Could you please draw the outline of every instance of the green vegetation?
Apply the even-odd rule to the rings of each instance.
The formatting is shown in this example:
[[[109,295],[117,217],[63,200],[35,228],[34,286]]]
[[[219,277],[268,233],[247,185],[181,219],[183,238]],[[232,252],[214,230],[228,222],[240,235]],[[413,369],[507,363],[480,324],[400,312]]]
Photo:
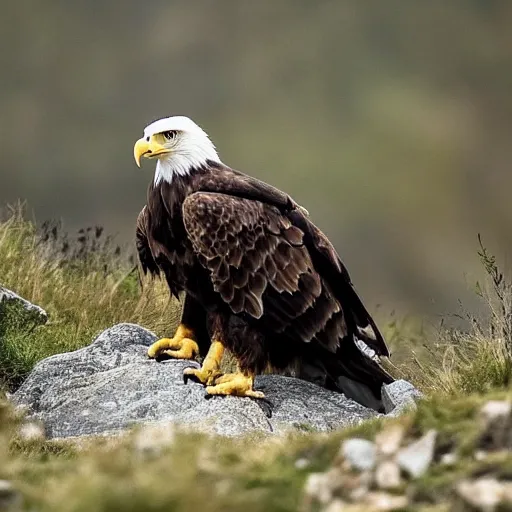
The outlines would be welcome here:
[[[43,326],[19,326],[4,318],[1,325],[2,339],[0,346],[0,382],[9,387],[16,385],[39,360],[54,354],[74,350],[90,343],[99,332],[119,322],[131,322],[140,324],[159,334],[172,333],[179,316],[179,305],[170,299],[168,291],[158,280],[155,285],[139,287],[137,270],[132,258],[126,258],[120,247],[116,247],[99,226],[80,230],[75,239],[63,234],[58,224],[45,224],[37,230],[34,224],[23,219],[22,209],[17,207],[12,209],[6,221],[0,223],[0,284],[14,291],[33,303],[42,305],[49,314],[49,322]]]
[[[490,474],[508,478],[512,464],[512,454],[500,452],[482,460],[475,459],[474,454],[482,442],[478,408],[489,398],[510,398],[510,393],[500,392],[485,397],[473,395],[464,397],[431,399],[420,404],[418,410],[395,420],[376,420],[364,425],[327,435],[315,433],[296,433],[277,438],[261,438],[254,436],[233,440],[176,432],[177,440],[152,452],[142,449],[139,442],[140,429],[117,440],[105,439],[84,440],[78,445],[68,442],[24,441],[17,434],[18,420],[4,403],[0,408],[0,478],[8,479],[23,496],[25,510],[76,512],[83,511],[193,511],[276,511],[319,510],[307,504],[304,487],[309,474],[328,470],[335,460],[342,440],[354,436],[371,439],[387,424],[393,421],[406,427],[406,437],[413,439],[433,428],[439,431],[437,449],[432,465],[427,474],[409,484],[409,498],[417,504],[409,510],[423,510],[429,506],[444,506],[451,498],[453,484],[462,478]],[[440,455],[448,452],[457,454],[457,461],[451,465],[439,464]],[[153,441],[158,446],[158,436]]]
[[[479,255],[489,277],[488,286],[478,284],[477,292],[488,304],[488,319],[465,314],[471,328],[469,332],[441,329],[434,333],[421,332],[410,322],[401,323],[394,319],[384,328],[393,350],[400,355],[398,363],[389,363],[395,375],[409,378],[428,395],[416,410],[398,419],[376,420],[354,428],[326,435],[308,431],[297,431],[287,437],[271,438],[252,436],[233,441],[177,431],[174,442],[158,444],[158,435],[153,436],[154,449],[148,451],[139,443],[143,427],[116,439],[103,438],[64,442],[29,439],[20,434],[21,419],[0,397],[0,478],[10,481],[23,498],[23,510],[56,511],[213,511],[270,511],[321,510],[306,500],[303,487],[310,473],[326,471],[336,458],[342,440],[352,435],[372,439],[389,421],[404,425],[407,438],[414,439],[433,428],[438,430],[438,452],[427,474],[409,484],[408,495],[415,504],[410,510],[446,510],[451,499],[453,483],[464,477],[491,474],[508,478],[512,457],[509,452],[492,455],[484,460],[475,460],[474,453],[482,443],[481,423],[476,421],[480,406],[491,398],[510,398],[510,284],[500,272],[493,257],[482,247]],[[179,310],[162,283],[140,287],[134,262],[97,228],[81,231],[74,242],[55,225],[35,226],[24,219],[17,207],[0,226],[0,283],[45,308],[51,314],[48,324],[40,326],[18,326],[11,315],[6,315],[0,327],[0,380],[7,389],[14,388],[40,358],[86,345],[101,330],[119,322],[136,322],[161,334],[172,332]],[[441,465],[440,456],[448,451],[459,456],[453,465]]]

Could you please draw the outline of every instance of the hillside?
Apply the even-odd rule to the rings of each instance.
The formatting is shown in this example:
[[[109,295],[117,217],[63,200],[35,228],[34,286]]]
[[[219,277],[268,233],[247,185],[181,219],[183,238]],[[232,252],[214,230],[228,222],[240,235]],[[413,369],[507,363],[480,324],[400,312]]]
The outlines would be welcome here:
[[[510,359],[507,345],[510,341],[510,283],[500,273],[493,257],[482,247],[480,256],[489,280],[476,288],[489,306],[487,320],[472,319],[472,329],[467,332],[441,330],[424,334],[392,319],[383,324],[392,349],[400,355],[399,363],[388,363],[396,376],[405,375],[427,394],[416,410],[396,419],[379,419],[334,433],[296,432],[286,437],[253,436],[227,440],[168,428],[141,427],[121,438],[85,439],[79,442],[47,441],[39,424],[26,423],[3,398],[0,407],[0,501],[0,507],[20,501],[22,510],[56,511],[215,510],[281,511],[402,510],[465,510],[473,499],[472,488],[490,491],[495,504],[509,500],[512,460],[509,437],[510,413]],[[0,282],[48,310],[51,319],[45,326],[19,325],[7,313],[2,316],[0,327],[0,378],[6,393],[16,388],[37,361],[49,355],[86,346],[97,332],[118,322],[131,321],[162,333],[172,330],[179,310],[162,285],[146,283],[141,290],[132,259],[98,228],[85,229],[73,237],[63,234],[57,225],[36,227],[16,208],[0,226]],[[366,457],[349,454],[353,439],[373,440],[377,459],[373,465],[359,467]],[[410,447],[417,454],[421,471],[398,465],[400,453]],[[423,448],[413,447],[422,438]]]

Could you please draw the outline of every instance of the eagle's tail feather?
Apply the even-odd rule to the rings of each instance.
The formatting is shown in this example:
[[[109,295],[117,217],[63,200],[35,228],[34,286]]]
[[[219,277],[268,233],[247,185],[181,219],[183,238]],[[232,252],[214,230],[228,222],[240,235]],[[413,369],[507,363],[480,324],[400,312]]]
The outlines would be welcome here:
[[[296,376],[305,380],[314,382],[326,388],[341,392],[350,398],[365,406],[383,412],[383,407],[381,395],[382,385],[391,383],[395,380],[382,366],[360,350],[353,339],[347,337],[342,340],[336,358],[332,353],[317,344],[308,346],[311,353],[301,360]]]

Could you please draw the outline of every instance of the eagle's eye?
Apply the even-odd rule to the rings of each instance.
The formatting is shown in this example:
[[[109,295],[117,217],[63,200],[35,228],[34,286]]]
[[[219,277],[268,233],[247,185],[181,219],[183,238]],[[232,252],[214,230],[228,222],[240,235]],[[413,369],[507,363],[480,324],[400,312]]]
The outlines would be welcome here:
[[[176,135],[177,135],[177,131],[173,130],[169,131],[163,132],[163,134],[166,140],[171,140],[175,139]]]

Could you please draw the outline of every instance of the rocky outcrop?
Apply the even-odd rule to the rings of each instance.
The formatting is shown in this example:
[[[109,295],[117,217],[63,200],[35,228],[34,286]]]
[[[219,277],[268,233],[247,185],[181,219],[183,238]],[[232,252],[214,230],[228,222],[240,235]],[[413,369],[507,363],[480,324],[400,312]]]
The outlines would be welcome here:
[[[170,421],[208,432],[230,436],[256,431],[271,433],[294,429],[327,431],[349,425],[377,416],[375,411],[364,407],[340,394],[294,378],[274,375],[258,376],[255,387],[264,391],[269,403],[246,398],[230,397],[215,397],[206,399],[203,385],[193,382],[183,383],[183,369],[196,363],[190,361],[168,360],[160,362],[146,358],[147,347],[157,338],[154,334],[139,326],[131,324],[119,324],[101,333],[90,346],[73,352],[52,356],[38,363],[27,379],[11,398],[16,405],[28,408],[29,417],[44,422],[47,436],[51,438],[61,438],[95,434],[113,433],[142,422]]]
[[[7,315],[16,322],[17,325],[31,325],[29,326],[45,324],[48,319],[48,316],[45,310],[21,297],[12,291],[0,286],[0,324],[4,321]]]
[[[445,430],[428,429],[418,437],[418,422],[396,421],[384,423],[381,430],[371,439],[351,438],[343,440],[331,466],[323,472],[309,474],[305,484],[303,510],[321,510],[330,512],[353,511],[382,511],[421,510],[480,511],[484,512],[512,510],[512,483],[508,475],[511,447],[512,403],[508,400],[491,400],[481,406],[473,426],[478,429],[478,435],[472,434],[474,443],[472,452],[466,443],[463,451],[453,437]],[[413,483],[426,475],[430,470],[433,477],[427,485],[425,481],[418,487]],[[462,435],[457,442],[467,443],[467,438]],[[453,427],[448,420],[447,424],[449,431]]]

